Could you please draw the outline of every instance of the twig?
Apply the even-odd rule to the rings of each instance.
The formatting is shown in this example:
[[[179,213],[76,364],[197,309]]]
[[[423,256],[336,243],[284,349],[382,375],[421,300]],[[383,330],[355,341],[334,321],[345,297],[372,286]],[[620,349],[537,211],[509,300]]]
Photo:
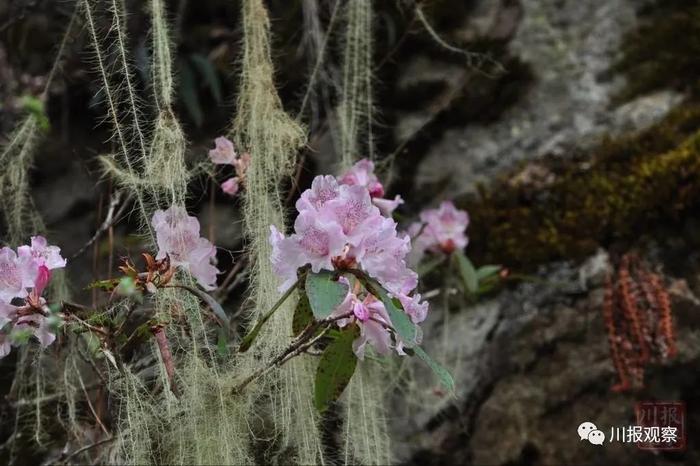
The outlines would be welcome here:
[[[132,196],[128,195],[117,212],[116,210],[117,206],[121,203],[122,191],[116,191],[111,197],[107,214],[105,219],[94,234],[87,243],[82,246],[78,251],[73,254],[70,258],[72,260],[78,257],[82,254],[94,243],[95,243],[104,232],[108,231],[113,224],[119,219],[126,209]]]
[[[240,393],[252,382],[265,374],[275,367],[279,367],[293,357],[297,356],[317,342],[328,331],[330,324],[349,317],[354,313],[350,312],[339,316],[330,317],[310,323],[287,347],[284,351],[274,358],[266,365],[257,370],[232,389],[233,393]],[[322,327],[325,327],[319,335],[314,336],[317,330]]]
[[[91,401],[88,393],[82,378],[76,366],[76,372],[78,376],[78,380],[85,396],[85,399],[92,414],[99,425],[103,431],[107,435],[111,435],[107,428],[106,428],[104,424],[97,413]],[[75,362],[74,365],[75,368]]]
[[[236,262],[233,267],[215,293],[219,296],[222,297],[226,295],[228,291],[228,287],[237,275],[245,263],[247,258],[245,255],[242,255]]]
[[[174,395],[179,396],[174,380],[175,371],[173,359],[165,331],[164,326],[158,324],[151,329],[157,343],[162,360],[165,367],[170,389]]]
[[[62,461],[67,463],[73,458],[91,449],[113,441],[118,437],[114,436],[113,437],[107,438],[81,448],[73,452],[64,458]]]

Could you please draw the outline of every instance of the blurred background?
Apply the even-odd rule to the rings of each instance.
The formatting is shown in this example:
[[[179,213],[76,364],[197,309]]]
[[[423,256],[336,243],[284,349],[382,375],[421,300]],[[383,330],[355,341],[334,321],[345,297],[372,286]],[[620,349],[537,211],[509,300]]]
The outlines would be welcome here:
[[[470,215],[468,256],[477,264],[498,264],[504,267],[502,286],[469,302],[453,300],[435,303],[425,329],[426,345],[444,353],[457,378],[458,397],[408,402],[397,391],[392,437],[396,457],[405,464],[573,465],[594,464],[645,465],[700,464],[700,397],[700,215],[700,3],[692,0],[383,0],[374,3],[374,141],[379,160],[385,159],[390,195],[400,193],[407,203],[398,212],[407,220],[444,199],[452,199]],[[50,239],[70,256],[88,241],[102,221],[113,189],[94,158],[111,150],[100,83],[84,25],[78,14],[56,77],[42,95],[58,46],[74,13],[74,2],[50,0],[8,0],[0,3],[0,133],[4,141],[27,111],[42,114],[46,128],[31,171],[31,194],[50,232]],[[215,137],[227,132],[235,107],[240,34],[238,2],[229,0],[169,0],[178,78],[177,111],[189,140],[188,159],[203,160]],[[285,107],[297,112],[336,2],[331,0],[272,0],[267,2],[271,14],[276,81]],[[617,302],[618,283],[630,282],[642,292],[650,272],[659,279],[657,292],[670,298],[670,310],[646,302],[644,312],[671,316],[675,330],[658,356],[643,366],[643,382],[631,387],[619,386],[620,365],[633,373],[641,368],[611,357],[609,341],[624,323],[630,305]],[[637,401],[685,401],[687,442],[685,451],[649,451],[619,441],[598,446],[580,440],[576,428],[586,420],[609,428],[634,424]],[[329,121],[338,81],[340,50],[331,49],[309,106],[310,146],[305,150],[299,184],[303,190],[315,174],[332,172],[333,146]],[[221,269],[243,248],[239,203],[216,191],[204,175],[192,182],[191,208],[228,254],[220,254]],[[145,1],[125,0],[129,38],[139,93],[149,93],[148,27]],[[69,280],[77,297],[92,299],[82,285],[104,275],[112,264],[108,247],[101,242],[72,262]],[[134,225],[127,219],[114,230],[117,258],[135,248]],[[12,406],[0,397],[0,449],[13,435]],[[0,359],[0,391],[8,394],[15,369],[15,358]],[[51,443],[28,447],[27,464],[45,461]],[[605,306],[616,307],[614,323],[605,313]]]

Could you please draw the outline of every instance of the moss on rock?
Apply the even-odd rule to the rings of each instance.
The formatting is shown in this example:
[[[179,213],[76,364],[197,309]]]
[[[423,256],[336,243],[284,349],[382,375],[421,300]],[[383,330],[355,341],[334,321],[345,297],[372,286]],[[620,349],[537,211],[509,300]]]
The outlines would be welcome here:
[[[544,163],[550,179],[544,188],[530,183],[516,184],[504,177],[487,190],[482,189],[479,198],[463,199],[458,203],[471,213],[470,234],[473,254],[483,261],[496,262],[526,268],[552,260],[579,258],[591,253],[599,246],[606,246],[618,241],[633,242],[662,222],[666,224],[680,223],[686,214],[697,207],[700,189],[700,103],[687,103],[672,112],[662,122],[638,134],[605,140],[586,157],[578,157],[568,161],[552,160]]]

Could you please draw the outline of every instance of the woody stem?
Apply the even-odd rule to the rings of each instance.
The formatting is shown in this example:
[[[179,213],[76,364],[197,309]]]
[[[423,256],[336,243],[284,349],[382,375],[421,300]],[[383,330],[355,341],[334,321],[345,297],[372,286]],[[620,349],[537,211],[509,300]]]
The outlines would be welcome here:
[[[178,392],[174,382],[174,372],[175,372],[173,359],[165,331],[164,327],[159,325],[160,326],[154,326],[151,330],[154,336],[165,368],[168,381],[171,390],[177,397]]]

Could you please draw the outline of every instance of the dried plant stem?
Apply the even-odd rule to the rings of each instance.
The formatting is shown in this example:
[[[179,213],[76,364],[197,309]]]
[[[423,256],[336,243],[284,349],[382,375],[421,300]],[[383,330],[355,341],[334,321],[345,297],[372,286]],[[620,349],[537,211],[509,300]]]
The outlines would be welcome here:
[[[127,196],[122,202],[123,191],[115,191],[110,198],[107,215],[94,234],[80,249],[70,256],[70,260],[73,260],[81,255],[107,231],[109,231],[124,213],[131,199],[131,196]],[[117,207],[121,204],[121,207],[117,211]]]
[[[172,355],[165,331],[165,327],[160,325],[159,326],[155,326],[151,329],[158,347],[163,364],[165,368],[170,390],[177,396],[179,395],[174,379],[175,373],[175,368]]]

